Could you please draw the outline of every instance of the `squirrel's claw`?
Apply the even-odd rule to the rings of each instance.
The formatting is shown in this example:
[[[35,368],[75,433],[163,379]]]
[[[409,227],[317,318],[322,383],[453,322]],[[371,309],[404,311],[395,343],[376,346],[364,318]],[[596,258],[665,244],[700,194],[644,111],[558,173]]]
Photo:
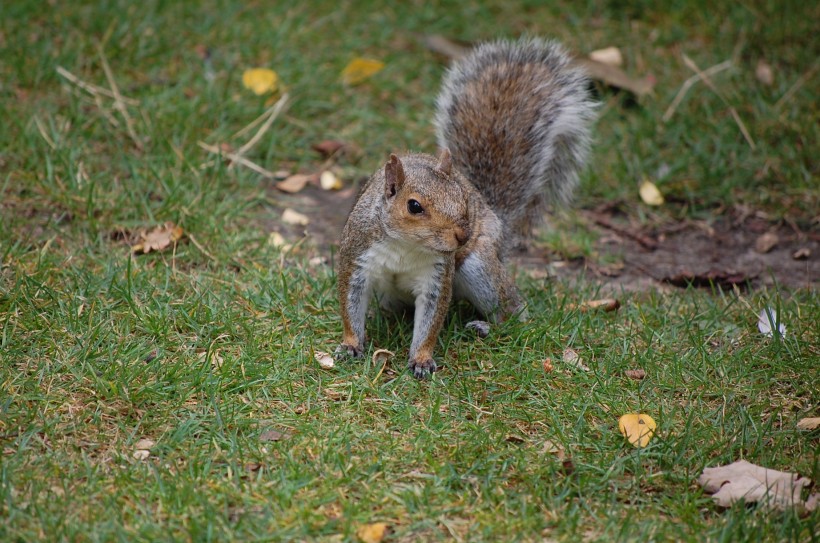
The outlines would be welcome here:
[[[362,348],[342,343],[337,348],[335,351],[335,355],[346,356],[353,358],[361,358],[363,355],[363,350]]]
[[[413,373],[417,379],[424,379],[428,377],[433,373],[437,371],[437,363],[431,358],[419,361],[409,360],[408,367]]]

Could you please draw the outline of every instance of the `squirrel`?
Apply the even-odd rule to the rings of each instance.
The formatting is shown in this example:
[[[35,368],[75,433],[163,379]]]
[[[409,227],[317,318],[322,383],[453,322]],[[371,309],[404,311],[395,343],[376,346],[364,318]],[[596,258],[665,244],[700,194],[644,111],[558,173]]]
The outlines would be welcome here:
[[[447,71],[436,105],[435,120],[440,156],[424,154],[390,155],[388,162],[365,183],[344,226],[338,256],[337,277],[344,337],[336,353],[359,358],[364,352],[366,311],[373,293],[382,307],[391,311],[414,306],[414,328],[407,366],[417,378],[425,378],[438,369],[432,354],[452,299],[466,299],[490,322],[500,322],[515,316],[526,318],[525,304],[504,264],[507,252],[521,240],[527,238],[549,204],[564,204],[570,199],[590,148],[590,128],[598,104],[590,96],[588,75],[572,64],[569,54],[556,42],[533,38],[512,42],[503,40],[481,44]],[[480,320],[467,325],[482,330]]]

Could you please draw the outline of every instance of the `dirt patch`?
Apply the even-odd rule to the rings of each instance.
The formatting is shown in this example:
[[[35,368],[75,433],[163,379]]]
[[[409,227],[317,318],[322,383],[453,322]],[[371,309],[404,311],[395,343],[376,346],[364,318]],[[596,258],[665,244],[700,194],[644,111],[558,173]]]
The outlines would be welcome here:
[[[573,278],[583,272],[595,275],[606,289],[622,290],[672,289],[685,286],[755,289],[776,285],[790,289],[817,288],[820,277],[820,224],[815,220],[807,230],[792,223],[772,222],[747,209],[739,208],[723,212],[708,221],[683,220],[647,225],[640,223],[615,205],[596,209],[580,209],[575,211],[589,229],[599,235],[594,245],[595,259],[582,259],[566,262],[542,248],[534,247],[512,256],[513,264],[535,275],[549,273],[562,278]],[[306,234],[322,254],[329,255],[331,248],[337,246],[345,220],[354,202],[356,191],[352,188],[337,192],[324,191],[312,186],[297,195],[285,195],[277,191],[274,198],[285,207],[291,207],[307,215],[312,221],[306,226],[287,226],[273,216],[265,226],[270,230],[277,230],[291,241]]]

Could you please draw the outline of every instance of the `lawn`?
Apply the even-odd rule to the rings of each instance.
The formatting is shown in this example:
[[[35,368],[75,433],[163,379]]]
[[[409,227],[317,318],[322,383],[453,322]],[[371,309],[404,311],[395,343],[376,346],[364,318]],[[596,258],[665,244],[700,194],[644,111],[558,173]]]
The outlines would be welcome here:
[[[741,503],[722,509],[695,482],[704,468],[740,460],[820,479],[820,432],[797,429],[799,419],[820,416],[820,242],[818,6],[808,2],[533,2],[162,2],[9,2],[0,4],[0,494],[0,541],[358,541],[361,526],[384,521],[392,530],[386,541],[820,541],[820,512],[774,511]],[[600,112],[592,156],[574,207],[557,213],[535,244],[561,266],[521,266],[517,279],[529,303],[529,321],[502,325],[483,340],[464,329],[470,308],[457,306],[438,342],[439,373],[420,382],[404,369],[413,323],[374,312],[366,358],[322,369],[313,351],[332,351],[342,335],[332,262],[351,191],[393,151],[434,151],[433,103],[447,61],[422,43],[432,33],[465,42],[527,34],[558,38],[579,54],[614,45],[622,49],[629,75],[654,79],[654,92],[641,97],[597,84]],[[767,228],[786,228],[811,251],[799,280],[774,273],[751,289],[618,283],[597,271],[623,256],[601,253],[599,240],[612,233],[592,226],[583,215],[613,202],[634,228],[694,222],[708,226],[741,213]],[[296,196],[276,191],[275,181],[205,150],[199,142],[235,151],[258,129],[243,130],[287,92],[289,103],[246,157],[268,171],[314,173],[329,164],[311,147],[322,140],[341,140],[358,148],[336,163],[348,200],[312,186]],[[657,433],[646,448],[634,448],[617,430],[624,413],[646,413],[658,421]],[[140,233],[168,222],[183,228],[183,239],[159,252],[132,253]],[[281,81],[279,93],[256,96],[241,84],[245,69],[273,68]],[[704,70],[729,59],[732,67],[692,86],[666,122],[662,119],[692,71],[683,54]],[[385,68],[357,86],[342,84],[340,72],[357,57],[380,59]],[[770,338],[758,331],[758,312],[775,307],[787,333]],[[668,201],[658,208],[641,203],[636,187],[643,178],[655,182]],[[309,237],[279,219],[287,207],[297,207],[312,220]],[[580,311],[577,304],[609,295],[620,300],[618,311]],[[577,351],[589,371],[563,361],[564,349]],[[387,363],[369,357],[378,348],[397,353]],[[771,83],[757,72],[761,60],[773,70]],[[625,372],[639,369],[646,377],[632,380]],[[277,231],[292,248],[273,243]]]

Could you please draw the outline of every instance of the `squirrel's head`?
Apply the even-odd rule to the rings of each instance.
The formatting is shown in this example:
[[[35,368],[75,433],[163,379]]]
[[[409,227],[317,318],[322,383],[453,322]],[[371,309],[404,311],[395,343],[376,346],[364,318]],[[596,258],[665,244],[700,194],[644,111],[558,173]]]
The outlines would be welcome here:
[[[384,168],[384,226],[391,237],[421,245],[434,252],[451,254],[466,244],[472,235],[468,194],[462,181],[456,177],[460,175],[453,169],[449,151],[444,149],[438,158],[427,155],[409,155],[400,159],[395,155],[391,155]]]

